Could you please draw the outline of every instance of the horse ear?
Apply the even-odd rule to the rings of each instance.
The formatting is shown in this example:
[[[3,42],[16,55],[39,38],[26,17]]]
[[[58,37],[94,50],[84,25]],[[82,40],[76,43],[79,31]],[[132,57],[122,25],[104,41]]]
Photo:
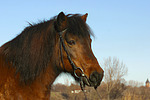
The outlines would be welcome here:
[[[60,12],[57,17],[56,24],[57,31],[62,31],[67,28],[67,16],[64,16],[66,15],[62,12]]]
[[[81,16],[82,20],[84,20],[86,22],[88,14],[87,12],[85,15]]]

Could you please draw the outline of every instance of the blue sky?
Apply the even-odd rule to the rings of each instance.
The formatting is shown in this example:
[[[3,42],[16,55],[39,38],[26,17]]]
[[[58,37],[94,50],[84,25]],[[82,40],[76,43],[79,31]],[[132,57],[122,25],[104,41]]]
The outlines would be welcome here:
[[[73,13],[78,13],[83,14],[87,13],[89,14],[87,22],[91,28],[95,35],[95,38],[92,43],[92,47],[93,51],[99,62],[102,66],[104,60],[110,56],[119,58],[119,60],[124,62],[128,68],[128,75],[124,78],[127,80],[133,80],[141,82],[145,82],[148,77],[150,79],[150,0],[73,0],[52,0],[54,1],[47,0],[43,0],[41,3],[41,0],[24,0],[26,1],[20,0],[15,0],[11,1],[9,0],[5,0],[0,2],[0,44],[1,45],[10,40],[16,36],[21,33],[21,31],[29,24],[26,22],[34,22],[36,23],[40,21],[45,19],[47,20],[56,15],[63,10],[66,14]],[[63,74],[57,81],[62,83],[65,77],[71,78]]]

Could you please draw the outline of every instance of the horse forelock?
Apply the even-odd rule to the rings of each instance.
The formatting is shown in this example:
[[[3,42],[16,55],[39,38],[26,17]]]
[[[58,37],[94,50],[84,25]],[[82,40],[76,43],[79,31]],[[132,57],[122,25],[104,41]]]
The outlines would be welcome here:
[[[68,16],[68,32],[73,34],[79,37],[81,36],[82,37],[86,37],[84,38],[91,36],[95,37],[94,36],[94,35],[92,31],[88,25],[89,24],[85,24],[87,23],[82,19],[81,18],[82,15],[78,14],[70,14],[66,15]]]

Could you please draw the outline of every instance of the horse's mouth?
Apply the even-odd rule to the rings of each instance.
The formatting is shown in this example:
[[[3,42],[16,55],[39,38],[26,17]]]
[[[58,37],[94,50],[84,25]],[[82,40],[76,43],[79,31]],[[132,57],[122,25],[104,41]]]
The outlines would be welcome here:
[[[100,84],[100,82],[95,82],[97,83],[92,82],[86,77],[82,77],[80,81],[80,85],[82,89],[83,88],[87,85],[87,86],[97,88]]]
[[[84,88],[87,84],[87,86],[94,87],[96,89],[100,84],[102,80],[103,76],[103,74],[98,74],[97,73],[97,71],[96,74],[94,72],[92,75],[91,74],[89,78],[85,77],[87,76],[81,77],[80,78],[80,84],[81,88]],[[95,76],[97,74],[97,75],[99,76]]]

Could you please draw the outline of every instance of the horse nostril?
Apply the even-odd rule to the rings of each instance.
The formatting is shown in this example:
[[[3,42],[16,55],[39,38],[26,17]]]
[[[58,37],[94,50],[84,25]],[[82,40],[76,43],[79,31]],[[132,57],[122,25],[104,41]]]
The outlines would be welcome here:
[[[99,73],[95,71],[96,72],[93,72],[90,76],[90,81],[93,82],[97,82],[100,76],[99,77],[100,74]]]
[[[89,79],[94,86],[99,86],[101,81],[102,81],[103,75],[104,74],[101,74],[95,71],[96,72],[94,72],[90,75]]]

